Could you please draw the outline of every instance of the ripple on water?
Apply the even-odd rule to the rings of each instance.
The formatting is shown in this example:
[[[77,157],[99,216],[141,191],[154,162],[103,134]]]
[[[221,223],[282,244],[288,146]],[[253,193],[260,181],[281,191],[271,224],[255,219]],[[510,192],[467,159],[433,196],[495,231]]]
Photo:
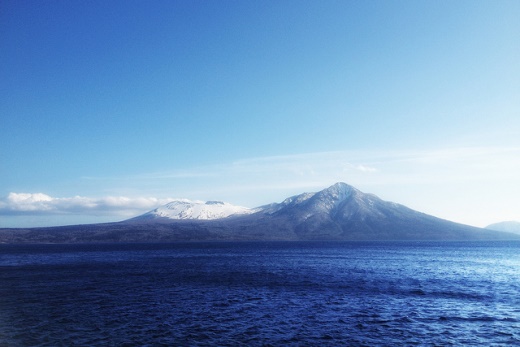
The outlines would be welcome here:
[[[378,246],[362,245],[281,245],[259,248],[257,244],[214,245],[152,247],[112,251],[109,246],[101,250],[94,248],[68,251],[45,252],[39,260],[37,249],[28,257],[25,251],[17,261],[15,252],[9,254],[9,265],[0,267],[0,345],[54,346],[59,345],[286,345],[355,346],[422,345],[514,345],[520,342],[520,312],[517,294],[520,290],[520,273],[511,270],[520,256],[519,247],[479,247],[477,252],[468,246],[442,248],[423,245]],[[496,252],[510,252],[495,260]]]

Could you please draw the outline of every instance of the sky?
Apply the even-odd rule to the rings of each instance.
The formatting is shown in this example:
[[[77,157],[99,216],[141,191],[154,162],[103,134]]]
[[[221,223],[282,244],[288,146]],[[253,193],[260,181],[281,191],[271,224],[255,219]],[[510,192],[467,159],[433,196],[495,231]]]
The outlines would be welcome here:
[[[245,207],[256,207],[305,192],[317,191],[343,181],[363,191],[441,218],[481,227],[501,221],[520,219],[520,2],[516,0],[304,1],[237,1],[155,0],[68,1],[2,0],[0,4],[0,227],[30,227],[118,221],[142,214],[177,197],[198,200],[220,200]]]

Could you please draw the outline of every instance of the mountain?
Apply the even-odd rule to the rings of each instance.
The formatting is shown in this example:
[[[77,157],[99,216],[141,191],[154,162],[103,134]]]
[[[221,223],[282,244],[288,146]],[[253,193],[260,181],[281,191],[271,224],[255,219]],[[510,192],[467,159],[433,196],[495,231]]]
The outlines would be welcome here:
[[[155,209],[140,216],[130,219],[135,221],[146,220],[172,219],[187,220],[191,219],[200,220],[210,220],[226,218],[232,215],[250,214],[254,212],[254,210],[249,208],[231,205],[231,204],[219,201],[208,201],[208,202],[184,200],[176,200]]]
[[[364,193],[344,183],[338,183],[317,193],[306,193],[288,198],[281,203],[268,205],[251,215],[229,220],[226,224],[233,232],[233,236],[245,239],[257,239],[304,240],[463,240],[515,238],[515,235],[494,232],[437,218],[411,209],[396,203],[384,201],[374,195]]]
[[[177,200],[144,214],[122,222],[47,228],[15,229],[0,229],[0,243],[67,243],[102,242],[166,242],[189,241],[255,241],[278,240],[288,241],[309,240],[323,240],[346,241],[373,240],[389,241],[400,240],[485,240],[520,239],[520,235],[468,226],[437,218],[411,209],[396,203],[384,201],[374,195],[364,193],[344,183],[337,183],[330,187],[315,193],[305,193],[288,198],[280,203],[274,203],[253,209],[235,206],[222,202],[194,202],[186,200]]]
[[[484,228],[487,229],[506,232],[520,234],[520,222],[514,221],[505,221],[503,222],[495,223],[488,226]]]

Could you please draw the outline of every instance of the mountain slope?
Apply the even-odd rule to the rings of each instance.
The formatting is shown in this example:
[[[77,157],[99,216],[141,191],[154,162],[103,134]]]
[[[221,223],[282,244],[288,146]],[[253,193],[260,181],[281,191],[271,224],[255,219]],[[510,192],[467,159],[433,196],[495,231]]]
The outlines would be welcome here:
[[[372,194],[366,194],[344,183],[338,183],[317,193],[305,193],[288,198],[280,203],[275,203],[254,209],[243,208],[220,202],[192,202],[184,200],[175,201],[137,217],[118,223],[112,223],[49,228],[17,229],[0,229],[0,242],[9,243],[45,242],[60,243],[105,242],[163,242],[186,241],[240,241],[249,240],[253,241],[276,240],[292,241],[303,240],[335,240],[339,241],[356,240],[483,240],[520,239],[520,235],[468,226],[433,217],[392,202],[384,201]]]
[[[185,200],[176,200],[157,208],[140,216],[130,219],[134,221],[159,219],[163,218],[167,220],[169,219],[180,220],[186,219],[205,220],[210,220],[226,218],[232,215],[248,214],[253,213],[253,210],[245,207],[236,206],[220,201],[210,201],[206,202]]]
[[[477,239],[492,239],[512,236],[494,233],[482,229],[456,223],[441,219],[415,211],[404,206],[391,202],[386,202],[371,194],[366,194],[344,183],[338,183],[317,193],[306,193],[286,199],[281,204],[273,204],[254,214],[231,222],[241,227],[234,226],[235,230],[254,231],[255,236],[259,234],[273,237],[278,236],[282,239],[290,237],[301,240],[454,240]]]
[[[487,229],[506,232],[520,234],[520,222],[514,221],[505,221],[503,222],[496,223],[486,226],[485,228]]]

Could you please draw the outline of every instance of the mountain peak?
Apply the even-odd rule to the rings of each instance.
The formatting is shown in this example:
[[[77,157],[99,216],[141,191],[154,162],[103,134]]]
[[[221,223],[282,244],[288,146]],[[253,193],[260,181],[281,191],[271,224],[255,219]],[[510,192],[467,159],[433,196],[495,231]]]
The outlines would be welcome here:
[[[306,215],[322,212],[328,213],[350,197],[356,189],[345,183],[339,182],[331,186],[318,192],[308,193],[304,193],[290,197],[278,204],[277,203],[269,205],[262,209],[263,213],[270,214],[278,213],[284,209],[299,209],[304,208],[307,212],[303,213]]]
[[[336,182],[336,183],[329,187],[328,189],[332,189],[330,188],[337,189],[345,189],[350,188],[350,189],[354,188],[346,183],[342,182]]]
[[[245,207],[237,206],[221,201],[209,201],[205,202],[201,201],[192,201],[183,199],[179,199],[166,204],[155,209],[143,215],[135,218],[142,219],[159,218],[189,220],[189,219],[202,220],[211,220],[225,218],[232,215],[249,214],[254,211]]]
[[[329,212],[336,208],[346,200],[353,196],[353,194],[358,191],[351,186],[343,182],[339,182],[315,194],[312,198],[313,203],[320,206]]]
[[[337,199],[342,200],[346,197],[351,196],[352,192],[356,190],[355,188],[343,182],[338,182],[328,188],[325,189],[318,193],[319,194],[328,194]]]

